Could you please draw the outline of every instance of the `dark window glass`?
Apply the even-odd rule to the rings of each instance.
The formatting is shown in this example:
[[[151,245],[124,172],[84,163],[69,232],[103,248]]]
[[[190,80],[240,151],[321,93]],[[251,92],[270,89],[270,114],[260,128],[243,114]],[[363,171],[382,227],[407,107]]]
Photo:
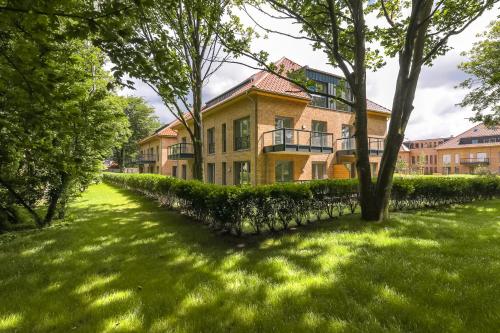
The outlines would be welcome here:
[[[226,134],[226,123],[222,124],[222,152],[226,152],[227,147]]]
[[[207,129],[207,137],[208,153],[210,154],[214,154],[215,152],[215,129],[214,127]]]
[[[215,163],[207,163],[207,182],[210,183],[215,183]]]
[[[226,162],[222,162],[221,170],[222,172],[222,185],[226,185],[227,183],[227,169]]]
[[[279,160],[275,162],[275,181],[278,182],[289,182],[293,181],[293,161],[281,161]]]
[[[250,148],[250,119],[251,118],[247,117],[234,121],[234,150],[242,150]]]
[[[250,184],[250,162],[248,161],[237,161],[239,162],[234,162],[234,183],[235,185],[239,185]]]

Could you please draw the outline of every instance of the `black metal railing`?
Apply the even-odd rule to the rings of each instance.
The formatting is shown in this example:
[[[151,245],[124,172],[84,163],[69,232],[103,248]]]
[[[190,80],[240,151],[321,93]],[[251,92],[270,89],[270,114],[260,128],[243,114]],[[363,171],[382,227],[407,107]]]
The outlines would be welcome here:
[[[208,154],[214,154],[215,152],[215,142],[209,142],[208,145]]]
[[[333,152],[333,133],[312,131],[299,129],[282,128],[269,131],[263,133],[264,151],[267,152],[288,151],[313,152],[320,152],[329,153]]]
[[[139,154],[136,159],[135,162],[138,164],[144,164],[155,163],[157,160],[157,155],[155,154]]]
[[[184,159],[193,158],[194,156],[194,152],[193,145],[190,143],[178,143],[167,147],[167,153],[168,159],[172,160],[179,159]]]
[[[235,146],[235,150],[240,150],[249,149],[250,147],[250,136],[248,135],[244,136],[236,137],[234,138]]]
[[[489,158],[464,158],[460,160],[461,165],[462,164],[470,165],[477,164],[489,164]]]
[[[343,138],[337,139],[337,143],[336,147],[337,151],[349,151],[354,152],[356,149],[356,140],[353,136],[348,138]],[[368,148],[370,154],[379,154],[383,152],[384,148],[384,139],[375,137],[368,137]]]

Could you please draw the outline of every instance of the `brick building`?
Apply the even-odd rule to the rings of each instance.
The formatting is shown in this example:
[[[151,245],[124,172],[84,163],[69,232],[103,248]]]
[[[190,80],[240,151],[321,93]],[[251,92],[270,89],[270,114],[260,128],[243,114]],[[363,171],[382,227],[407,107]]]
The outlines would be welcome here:
[[[496,174],[500,174],[500,126],[493,128],[488,128],[482,124],[479,124],[459,135],[447,141],[436,148],[438,153],[438,170],[444,174],[471,174],[476,173],[480,170],[488,170],[492,173]]]
[[[219,96],[207,102],[203,110],[204,140],[204,174],[207,182],[222,184],[259,184],[329,178],[347,178],[356,176],[354,161],[355,142],[353,136],[354,114],[350,107],[338,101],[319,95],[309,94],[299,87],[268,72],[260,71]],[[367,100],[368,112],[368,128],[370,151],[370,161],[373,173],[378,171],[390,111],[374,102]],[[335,75],[299,65],[283,57],[276,65],[283,68],[285,72],[303,70],[308,79],[314,81],[316,91],[333,95],[338,94],[347,99],[352,98],[349,89],[343,89],[346,81]],[[170,173],[189,180],[192,176],[193,149],[186,130],[178,121],[170,126],[178,132],[177,143],[169,147],[168,160],[175,160]]]
[[[172,167],[174,162],[168,159],[167,152],[167,147],[177,142],[177,132],[174,130],[167,126],[163,126],[150,136],[143,139],[138,142],[139,146],[139,151],[140,153],[136,162],[139,166],[139,173],[154,173],[166,175],[172,175]]]
[[[433,139],[428,139],[405,141],[402,146],[399,153],[399,159],[404,160],[407,166],[407,170],[401,171],[408,173],[431,174],[441,172],[438,168],[438,153],[436,148],[451,138],[435,138]]]

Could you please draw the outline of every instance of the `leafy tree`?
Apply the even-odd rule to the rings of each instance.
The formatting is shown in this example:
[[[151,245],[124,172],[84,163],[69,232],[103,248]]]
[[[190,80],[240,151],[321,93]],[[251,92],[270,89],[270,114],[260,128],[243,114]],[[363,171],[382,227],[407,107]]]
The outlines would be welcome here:
[[[193,178],[203,180],[203,149],[202,102],[203,88],[211,76],[217,71],[228,56],[220,43],[221,35],[235,34],[241,27],[236,17],[230,15],[230,0],[157,0],[135,1],[125,1],[131,9],[126,17],[112,18],[107,25],[111,29],[102,29],[97,42],[108,54],[115,66],[113,69],[118,78],[125,74],[143,81],[161,97],[165,106],[187,130],[193,143],[194,153]],[[192,120],[192,127],[187,123]]]
[[[399,173],[408,173],[408,166],[409,168],[407,161],[399,157],[396,163],[396,172]]]
[[[340,100],[353,107],[355,114],[356,164],[359,184],[362,218],[366,220],[380,220],[388,217],[388,207],[393,177],[399,150],[409,118],[413,110],[413,101],[422,66],[431,64],[434,59],[449,50],[447,43],[450,37],[463,31],[486,10],[492,7],[496,0],[375,0],[323,0],[319,1],[301,0],[270,0],[255,2],[258,7],[263,3],[271,5],[278,14],[269,16],[293,20],[302,26],[302,35],[297,36],[263,27],[266,31],[285,35],[295,38],[309,40],[314,48],[325,52],[331,65],[338,67],[344,75],[354,100]],[[387,56],[399,58],[399,66],[392,108],[392,113],[377,181],[372,183],[369,159],[366,102],[366,68],[376,69],[383,65],[383,61],[377,50],[372,50],[366,44],[370,42],[377,42],[382,46]],[[266,64],[266,53],[253,53],[248,49],[244,49],[241,53],[251,57],[270,70],[280,75],[279,71]],[[385,21],[384,25],[368,27],[365,17],[367,12],[375,13],[379,19]],[[267,13],[266,8],[259,7],[263,13]],[[338,99],[336,95],[327,97]]]
[[[155,115],[154,110],[143,98],[137,97],[130,96],[122,98],[124,105],[124,112],[127,117],[130,128],[131,134],[127,142],[120,146],[115,148],[113,152],[114,160],[118,162],[120,169],[124,167],[131,161],[136,160],[138,149],[138,141],[152,134],[160,125],[159,118]]]
[[[68,41],[60,38],[68,27],[58,21],[53,24],[46,18],[28,13],[20,15],[2,14],[0,22],[2,29],[0,49],[0,168],[0,196],[2,200],[0,210],[12,220],[16,219],[14,204],[24,207],[39,227],[49,224],[59,211],[60,216],[64,216],[65,204],[72,195],[88,185],[102,168],[102,159],[128,134],[127,123],[119,100],[112,92],[112,77],[103,69],[104,55],[88,43],[76,40]],[[39,209],[41,205],[46,206],[45,213]]]
[[[462,107],[471,107],[476,115],[470,120],[483,122],[488,126],[500,125],[500,21],[493,22],[489,31],[477,37],[484,37],[484,40],[474,43],[473,49],[463,54],[469,57],[468,61],[462,63],[459,68],[471,76],[459,85],[462,88],[471,90],[459,105]]]

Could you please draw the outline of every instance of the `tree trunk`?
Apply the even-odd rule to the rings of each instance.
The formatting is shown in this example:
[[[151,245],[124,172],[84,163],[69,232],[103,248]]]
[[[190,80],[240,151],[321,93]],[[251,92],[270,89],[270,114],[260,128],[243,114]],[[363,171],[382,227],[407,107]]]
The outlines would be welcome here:
[[[35,222],[38,227],[42,227],[43,226],[43,222],[39,215],[33,210],[14,189],[8,182],[3,180],[0,177],[0,185],[4,186],[8,191],[14,198],[18,204],[22,205],[29,213],[33,218]]]
[[[355,48],[354,71],[352,77],[354,80],[354,87],[353,87],[355,99],[355,116],[356,160],[356,167],[358,175],[361,212],[363,220],[372,220],[376,219],[374,206],[373,189],[370,164],[369,159],[369,144],[367,124],[366,89],[366,72],[365,23],[363,9],[361,1],[357,1],[353,7],[353,17],[355,21]]]
[[[61,182],[58,187],[54,188],[51,192],[49,196],[49,205],[45,217],[43,221],[43,225],[47,225],[50,224],[54,217],[57,209],[57,205],[61,196],[64,194],[68,187],[70,178],[65,172],[61,176]]]
[[[433,1],[427,1],[419,4],[413,4],[411,21],[407,33],[407,42],[399,57],[399,70],[393,102],[389,130],[386,139],[384,152],[381,163],[374,196],[375,202],[375,210],[377,220],[383,220],[389,218],[389,206],[395,169],[399,150],[404,139],[404,135],[409,118],[413,109],[413,103],[417,85],[422,65],[422,60],[424,52],[426,35],[429,23],[427,19],[431,12]]]
[[[192,85],[193,101],[193,115],[194,117],[193,122],[194,138],[193,143],[194,155],[193,178],[202,181],[204,180],[203,165],[203,127],[201,110],[202,106],[202,84],[203,86],[202,78],[201,59],[195,58],[193,61]]]

